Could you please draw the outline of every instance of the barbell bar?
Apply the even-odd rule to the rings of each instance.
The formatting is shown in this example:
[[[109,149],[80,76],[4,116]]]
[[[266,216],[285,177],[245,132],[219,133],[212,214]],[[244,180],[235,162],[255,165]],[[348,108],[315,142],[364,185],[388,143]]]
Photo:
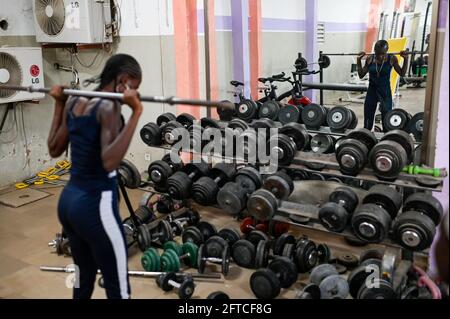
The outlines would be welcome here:
[[[322,53],[322,55],[333,56],[357,56],[360,54],[358,53]],[[404,51],[405,53],[409,55],[416,54],[424,54],[427,52],[417,51]],[[387,54],[400,55],[401,52],[387,52]],[[368,55],[374,55],[374,53],[368,53],[370,54],[365,54]]]
[[[149,96],[141,95],[140,100],[144,102],[157,103],[163,103],[171,105],[190,105],[195,106],[218,107],[218,108],[234,110],[235,106],[233,103],[228,102],[212,101],[193,99],[183,99],[174,97],[154,96]],[[64,89],[63,93],[68,96],[82,96],[90,98],[100,98],[116,100],[123,100],[123,94],[121,93],[108,92],[88,91],[69,89]],[[22,86],[0,85],[0,90],[19,91],[23,91],[31,93],[40,93],[49,94],[51,90],[50,88],[40,88],[32,86]]]
[[[74,273],[75,273],[75,268],[73,267],[44,266],[40,266],[40,271],[51,272]],[[193,278],[204,279],[221,279],[221,275],[218,273],[203,274],[197,273],[177,273],[177,276],[183,276],[188,275]],[[129,276],[134,277],[155,278],[160,275],[166,272],[155,272],[139,271],[129,270],[128,273]],[[97,270],[97,274],[101,274],[101,270]]]

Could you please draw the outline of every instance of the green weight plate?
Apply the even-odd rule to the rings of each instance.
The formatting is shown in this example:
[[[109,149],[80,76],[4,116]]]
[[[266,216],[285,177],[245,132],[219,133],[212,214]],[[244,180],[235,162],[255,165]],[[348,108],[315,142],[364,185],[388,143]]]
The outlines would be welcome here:
[[[149,248],[149,249],[145,251],[141,258],[141,263],[143,267],[146,271],[159,271],[161,267],[160,257],[156,249],[152,248]]]
[[[169,241],[169,242],[164,243],[163,248],[165,251],[168,250],[172,250],[176,252],[179,257],[181,255],[183,251],[182,252],[182,247],[177,243],[173,241]]]
[[[187,242],[182,245],[183,255],[189,254],[188,255],[190,256],[188,258],[184,259],[185,263],[190,267],[195,268],[197,268],[198,256],[198,246],[191,242]]]

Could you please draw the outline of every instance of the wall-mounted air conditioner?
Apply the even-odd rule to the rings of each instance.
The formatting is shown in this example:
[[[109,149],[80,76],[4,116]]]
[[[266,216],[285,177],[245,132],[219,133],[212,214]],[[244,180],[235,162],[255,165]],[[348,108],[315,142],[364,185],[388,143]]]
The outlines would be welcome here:
[[[37,42],[46,43],[79,43],[83,44],[102,43],[112,42],[111,13],[111,7],[110,0],[32,0]]]
[[[35,47],[0,47],[0,85],[25,86],[44,87],[44,79],[42,57],[42,52],[41,48]],[[23,101],[43,99],[46,96],[42,93],[31,93],[19,91],[0,90],[0,104]]]

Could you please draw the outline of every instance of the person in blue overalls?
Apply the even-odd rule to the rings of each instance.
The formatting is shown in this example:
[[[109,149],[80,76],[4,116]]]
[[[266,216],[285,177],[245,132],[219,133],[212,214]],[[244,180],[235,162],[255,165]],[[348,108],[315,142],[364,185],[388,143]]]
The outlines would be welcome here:
[[[406,51],[402,51],[400,55],[404,60],[402,68],[400,66],[396,56],[388,53],[389,47],[388,42],[384,40],[380,40],[376,42],[374,49],[374,54],[369,55],[366,60],[363,68],[362,64],[362,60],[366,55],[365,51],[360,53],[357,58],[358,74],[361,79],[369,72],[369,85],[364,105],[364,129],[372,130],[374,122],[377,105],[380,102],[380,111],[383,119],[392,108],[392,95],[390,82],[392,67],[401,77],[405,76],[408,65],[408,55]]]
[[[54,158],[63,154],[70,143],[72,165],[70,179],[60,197],[58,205],[58,217],[68,237],[74,262],[79,270],[79,280],[74,287],[73,298],[78,299],[89,299],[94,289],[97,270],[102,272],[107,298],[129,298],[130,292],[128,277],[127,252],[123,228],[118,209],[117,176],[116,170],[121,162],[129,146],[142,112],[142,106],[138,91],[142,78],[142,71],[137,61],[129,55],[119,54],[109,58],[99,78],[100,84],[96,91],[124,93],[122,103],[108,99],[77,97],[68,97],[63,94],[63,86],[54,86],[50,93],[56,101],[53,119],[48,140],[49,154]],[[121,103],[128,105],[132,109],[132,114],[127,123],[123,123],[121,117]]]

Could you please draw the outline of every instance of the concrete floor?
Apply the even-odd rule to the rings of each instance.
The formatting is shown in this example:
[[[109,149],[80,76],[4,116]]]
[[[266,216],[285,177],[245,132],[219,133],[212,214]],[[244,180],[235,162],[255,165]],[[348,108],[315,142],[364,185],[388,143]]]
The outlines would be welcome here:
[[[71,298],[72,291],[65,287],[66,274],[42,272],[38,269],[40,265],[63,266],[71,264],[72,259],[58,256],[47,246],[48,242],[54,238],[56,232],[61,231],[56,215],[57,202],[61,187],[44,189],[53,196],[18,208],[12,208],[0,205],[0,298]],[[233,298],[254,298],[249,286],[249,280],[252,270],[242,269],[232,263],[229,276],[224,280],[212,283],[198,281],[194,298],[204,298],[210,293],[217,290],[225,291]],[[326,242],[331,248],[334,256],[341,252],[350,252],[357,255],[369,246],[363,248],[350,246],[340,237],[332,234],[296,228],[291,231],[297,236],[301,234],[307,235],[317,243]],[[153,279],[131,278],[132,298],[177,298],[176,293],[163,293],[156,285]],[[401,105],[411,113],[414,114],[423,110],[425,94],[425,89],[402,89]],[[238,223],[223,213],[210,209],[205,209],[200,212],[203,219],[214,224],[218,229],[230,226],[238,228]],[[363,104],[343,103],[337,100],[346,93],[327,95],[325,100],[326,104],[347,105],[357,112],[362,124]],[[298,289],[303,287],[307,275],[302,275],[294,287],[283,291],[279,298],[292,298]],[[141,270],[140,259],[140,254],[135,248],[129,259],[129,268],[133,270]],[[133,204],[138,203],[143,192],[138,190],[134,190],[129,192]],[[105,298],[105,292],[100,288],[96,287],[93,298]],[[319,195],[326,196],[323,187],[309,188],[310,191],[320,189]],[[121,214],[126,217],[126,209],[123,202],[121,208]],[[315,191],[309,195],[317,195]]]

